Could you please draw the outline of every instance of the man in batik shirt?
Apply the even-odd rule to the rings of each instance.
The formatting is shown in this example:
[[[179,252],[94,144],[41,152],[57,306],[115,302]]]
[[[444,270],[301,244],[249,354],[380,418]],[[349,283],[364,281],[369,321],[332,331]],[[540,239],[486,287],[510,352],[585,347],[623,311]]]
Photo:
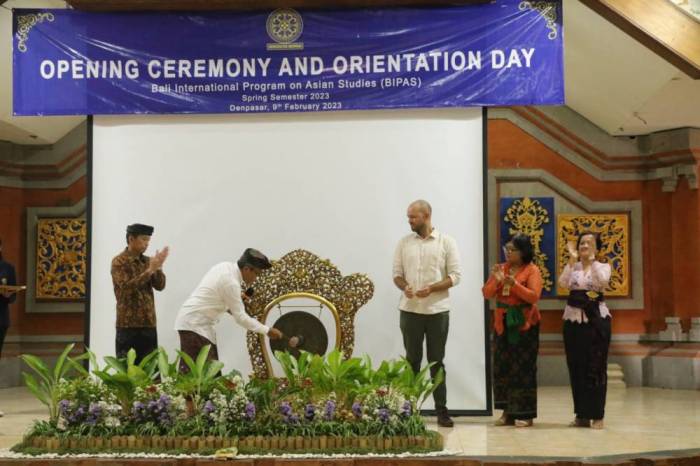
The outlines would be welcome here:
[[[124,357],[132,347],[136,352],[138,361],[158,347],[153,289],[161,291],[165,288],[166,278],[161,268],[169,253],[168,246],[157,252],[151,257],[143,255],[148,247],[154,228],[143,224],[128,225],[126,234],[127,248],[112,260],[111,272],[117,304],[116,335],[116,357]]]

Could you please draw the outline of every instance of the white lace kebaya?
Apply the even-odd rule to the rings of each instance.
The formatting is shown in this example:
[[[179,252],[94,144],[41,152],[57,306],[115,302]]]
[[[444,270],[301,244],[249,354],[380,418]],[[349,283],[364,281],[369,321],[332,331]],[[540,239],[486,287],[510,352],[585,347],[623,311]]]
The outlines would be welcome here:
[[[598,292],[603,292],[608,285],[611,275],[611,266],[608,264],[594,261],[589,269],[585,272],[581,262],[577,262],[573,265],[567,264],[558,280],[560,286],[569,290],[592,290]],[[579,308],[571,306],[567,304],[563,316],[564,320],[580,323],[587,323],[588,321],[583,310]],[[605,302],[599,302],[600,317],[604,319],[612,316]]]

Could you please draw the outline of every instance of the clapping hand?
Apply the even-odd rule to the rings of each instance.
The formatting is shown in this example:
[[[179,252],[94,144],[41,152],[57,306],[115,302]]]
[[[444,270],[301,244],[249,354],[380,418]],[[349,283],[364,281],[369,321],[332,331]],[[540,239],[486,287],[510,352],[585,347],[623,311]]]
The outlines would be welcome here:
[[[577,251],[576,244],[575,242],[571,241],[567,242],[567,247],[569,255],[569,262],[572,264],[578,261],[579,255]]]
[[[502,268],[499,264],[497,264],[492,267],[491,272],[491,273],[497,281],[497,282],[502,283],[505,279],[505,275]]]
[[[153,273],[161,269],[169,254],[169,247],[167,246],[161,250],[157,250],[154,256],[150,259],[149,266],[149,270]]]
[[[430,295],[432,291],[430,287],[429,286],[416,291],[415,295],[420,298],[424,298],[429,296]]]

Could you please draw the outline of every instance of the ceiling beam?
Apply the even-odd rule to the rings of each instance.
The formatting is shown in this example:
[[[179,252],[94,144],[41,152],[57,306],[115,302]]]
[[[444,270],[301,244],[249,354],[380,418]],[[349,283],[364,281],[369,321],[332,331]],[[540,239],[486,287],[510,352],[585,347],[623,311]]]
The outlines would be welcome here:
[[[693,79],[700,79],[700,23],[689,15],[667,1],[655,0],[581,0],[581,2],[641,43],[649,49],[685,73]]]

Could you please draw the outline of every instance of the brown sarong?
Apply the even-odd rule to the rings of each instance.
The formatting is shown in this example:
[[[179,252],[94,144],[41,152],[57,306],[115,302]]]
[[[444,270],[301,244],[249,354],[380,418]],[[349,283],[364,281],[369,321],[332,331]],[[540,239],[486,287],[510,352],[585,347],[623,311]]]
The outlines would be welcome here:
[[[180,344],[181,351],[190,356],[195,362],[201,349],[207,345],[211,345],[207,360],[218,360],[218,355],[217,346],[206,338],[194,332],[185,330],[179,330]],[[181,373],[189,373],[189,368],[185,362],[181,359],[179,367]]]

